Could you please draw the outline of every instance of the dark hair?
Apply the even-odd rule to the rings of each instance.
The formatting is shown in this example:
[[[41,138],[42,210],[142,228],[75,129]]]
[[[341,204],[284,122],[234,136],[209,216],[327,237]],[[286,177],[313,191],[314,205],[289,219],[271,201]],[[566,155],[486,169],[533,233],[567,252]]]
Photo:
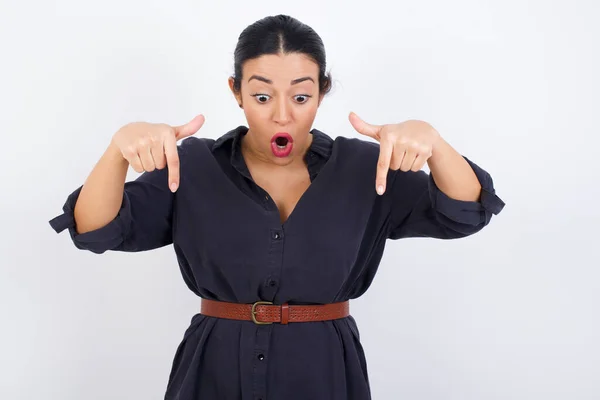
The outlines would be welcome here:
[[[331,74],[325,72],[326,62],[326,56],[323,42],[319,35],[310,27],[294,18],[286,15],[278,15],[276,16],[269,16],[257,21],[245,28],[239,36],[234,55],[234,89],[237,93],[241,90],[242,72],[243,65],[246,61],[268,54],[285,54],[296,53],[303,54],[311,58],[319,67],[319,74],[318,81],[320,94],[327,94],[332,88]]]

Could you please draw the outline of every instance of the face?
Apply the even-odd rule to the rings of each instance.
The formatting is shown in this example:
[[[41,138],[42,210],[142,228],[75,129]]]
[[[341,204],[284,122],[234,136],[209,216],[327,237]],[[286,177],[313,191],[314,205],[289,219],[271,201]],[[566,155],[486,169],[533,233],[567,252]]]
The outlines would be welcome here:
[[[229,85],[237,100],[242,106],[250,129],[242,141],[249,156],[256,160],[278,165],[288,165],[294,162],[302,162],[302,159],[312,140],[310,131],[322,98],[319,92],[318,80],[319,72],[318,65],[308,57],[300,54],[290,54],[286,55],[264,55],[259,58],[246,61],[243,65],[241,91],[236,94],[233,88],[233,78],[229,78]]]

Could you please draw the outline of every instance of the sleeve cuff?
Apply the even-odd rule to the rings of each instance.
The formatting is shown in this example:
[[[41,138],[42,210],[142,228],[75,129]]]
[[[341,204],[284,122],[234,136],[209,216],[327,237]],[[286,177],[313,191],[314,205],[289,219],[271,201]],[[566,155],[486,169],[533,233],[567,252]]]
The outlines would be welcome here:
[[[487,224],[491,218],[492,214],[496,215],[500,213],[506,204],[495,194],[495,190],[493,186],[493,181],[490,174],[464,156],[463,157],[472,168],[476,175],[482,187],[481,192],[480,201],[464,201],[451,198],[439,189],[435,183],[433,176],[429,173],[429,190],[431,202],[434,208],[439,212],[455,222],[476,226],[483,223]]]
[[[82,187],[81,186],[69,195],[63,207],[63,214],[57,216],[48,222],[58,234],[68,228],[71,238],[78,249],[86,249],[97,252],[102,252],[101,249],[114,248],[123,242],[125,233],[130,225],[131,221],[130,202],[124,193],[122,206],[116,218],[103,227],[79,235],[75,229],[74,208]]]

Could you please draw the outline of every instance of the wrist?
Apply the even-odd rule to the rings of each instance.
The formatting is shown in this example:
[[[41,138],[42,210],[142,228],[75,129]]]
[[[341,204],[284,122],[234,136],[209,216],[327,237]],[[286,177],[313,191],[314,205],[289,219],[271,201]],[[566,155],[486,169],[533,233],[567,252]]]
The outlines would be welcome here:
[[[444,140],[440,135],[435,141],[432,147],[432,155],[428,160],[428,164],[437,163],[441,162],[441,160],[445,159],[448,154],[450,153],[451,149],[449,143]]]
[[[109,144],[108,148],[106,149],[105,156],[110,160],[115,162],[124,163],[128,163],[128,162],[124,157],[120,149],[116,144],[113,139]]]

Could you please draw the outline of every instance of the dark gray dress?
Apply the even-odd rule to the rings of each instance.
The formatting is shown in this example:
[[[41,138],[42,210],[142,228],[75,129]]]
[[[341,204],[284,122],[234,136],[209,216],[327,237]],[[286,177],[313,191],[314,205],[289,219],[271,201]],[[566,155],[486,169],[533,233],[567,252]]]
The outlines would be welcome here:
[[[78,235],[74,229],[73,210],[80,188],[68,197],[61,214],[49,222],[58,233],[68,228],[75,247],[100,254],[108,250],[132,252],[148,250],[172,244],[185,284],[200,297],[229,302],[249,303],[264,300],[280,304],[325,304],[357,298],[368,289],[375,275],[387,241],[408,237],[459,238],[476,233],[489,223],[492,215],[500,212],[505,204],[496,195],[490,175],[467,158],[483,187],[480,203],[452,200],[438,189],[430,175],[424,172],[389,171],[386,194],[378,196],[374,190],[379,144],[358,139],[338,137],[334,140],[320,130],[312,129],[313,141],[305,159],[312,182],[285,223],[281,224],[276,205],[266,192],[253,182],[240,150],[241,136],[247,133],[248,127],[240,126],[216,140],[192,137],[183,140],[178,147],[181,163],[181,188],[174,194],[167,188],[167,169],[142,174],[137,180],[126,183],[122,207],[117,217],[104,228]],[[354,317],[323,322],[259,325],[250,322],[218,319],[195,314],[174,357],[164,399],[194,400],[205,399],[365,400],[370,398],[368,372]]]

